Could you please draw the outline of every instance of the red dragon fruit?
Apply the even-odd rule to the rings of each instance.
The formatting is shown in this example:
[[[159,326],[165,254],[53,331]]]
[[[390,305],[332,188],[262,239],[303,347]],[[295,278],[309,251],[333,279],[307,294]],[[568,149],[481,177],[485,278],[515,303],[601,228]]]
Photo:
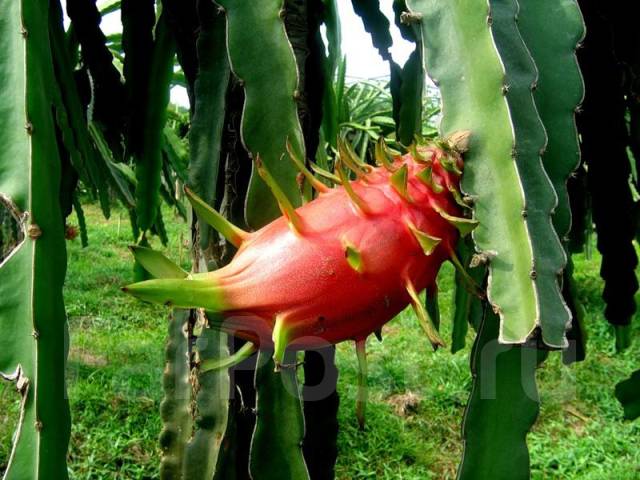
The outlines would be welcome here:
[[[201,308],[219,314],[211,316],[211,326],[252,342],[245,352],[256,348],[273,349],[276,366],[280,367],[286,348],[305,349],[352,340],[362,345],[367,336],[376,331],[411,303],[434,346],[442,343],[417,294],[427,287],[435,287],[436,276],[443,261],[450,259],[457,263],[454,250],[458,237],[471,231],[477,222],[462,216],[463,201],[458,188],[462,166],[461,153],[468,142],[468,132],[460,132],[443,141],[413,147],[405,156],[391,156],[382,141],[376,148],[378,167],[362,164],[345,144],[341,145],[336,167],[337,176],[325,173],[341,185],[332,189],[320,182],[289,152],[292,158],[319,193],[318,197],[295,210],[258,159],[256,163],[259,172],[276,196],[284,215],[255,232],[245,232],[230,224],[191,192],[187,193],[198,216],[206,220],[239,249],[229,265],[210,273],[163,275],[162,268],[156,267],[164,278],[141,282],[125,287],[125,291],[143,300],[183,308]],[[357,179],[349,182],[341,164],[345,164],[356,173]],[[144,266],[147,250],[138,249],[133,251]]]

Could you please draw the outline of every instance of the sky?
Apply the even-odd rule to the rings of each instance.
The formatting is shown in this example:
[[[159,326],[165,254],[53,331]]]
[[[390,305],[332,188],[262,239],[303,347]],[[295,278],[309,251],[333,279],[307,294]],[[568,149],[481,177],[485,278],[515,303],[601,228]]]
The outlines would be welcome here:
[[[389,64],[383,61],[372,44],[370,35],[365,31],[361,19],[355,13],[349,0],[337,0],[341,23],[342,41],[342,49],[347,58],[347,77],[354,79],[383,77],[389,75]],[[382,11],[390,20],[393,43],[391,49],[392,57],[402,66],[414,48],[413,44],[403,39],[393,20],[392,0],[380,0],[380,6]],[[104,16],[101,26],[106,35],[121,31],[120,16],[118,12]],[[181,87],[173,87],[171,94],[172,103],[187,106],[188,100],[185,89]]]

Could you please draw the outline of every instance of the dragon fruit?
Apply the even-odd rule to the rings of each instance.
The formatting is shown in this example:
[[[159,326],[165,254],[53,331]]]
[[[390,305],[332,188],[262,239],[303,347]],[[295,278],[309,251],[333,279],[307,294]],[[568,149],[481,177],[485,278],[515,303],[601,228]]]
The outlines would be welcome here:
[[[295,210],[258,158],[255,163],[259,173],[272,190],[284,215],[255,232],[245,232],[231,224],[187,189],[187,194],[198,216],[209,223],[239,249],[229,264],[213,272],[188,274],[143,248],[135,249],[136,258],[159,278],[127,286],[123,290],[143,300],[183,308],[202,308],[218,315],[209,315],[211,326],[249,341],[241,356],[260,348],[273,350],[276,368],[281,368],[286,348],[301,350],[352,340],[359,345],[411,303],[434,347],[443,343],[417,294],[427,287],[435,288],[436,277],[442,263],[449,259],[459,266],[454,251],[459,236],[469,233],[477,223],[463,215],[465,205],[458,187],[463,166],[461,155],[468,143],[468,132],[459,132],[445,140],[413,146],[405,156],[393,156],[382,141],[376,146],[377,167],[362,163],[344,142],[340,144],[335,174],[319,172],[337,182],[336,188],[330,188],[316,178],[289,149],[289,154],[319,195]],[[353,170],[357,178],[351,182],[343,169],[343,164]]]

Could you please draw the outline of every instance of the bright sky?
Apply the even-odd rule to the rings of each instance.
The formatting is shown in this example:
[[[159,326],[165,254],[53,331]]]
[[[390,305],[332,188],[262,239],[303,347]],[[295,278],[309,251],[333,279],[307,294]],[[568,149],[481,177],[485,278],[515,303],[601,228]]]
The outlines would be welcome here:
[[[355,13],[349,0],[337,0],[341,23],[342,37],[342,49],[347,58],[347,76],[354,78],[375,78],[389,75],[389,68],[388,63],[384,62],[372,44],[370,35],[365,31],[361,19]],[[393,44],[391,51],[395,61],[402,66],[414,48],[413,44],[403,39],[393,20],[394,16],[392,8],[393,0],[380,0],[380,7],[390,21]],[[121,31],[120,15],[118,11],[104,17],[101,26],[106,35]],[[171,102],[182,105],[188,105],[186,91],[181,87],[173,87],[171,94]]]

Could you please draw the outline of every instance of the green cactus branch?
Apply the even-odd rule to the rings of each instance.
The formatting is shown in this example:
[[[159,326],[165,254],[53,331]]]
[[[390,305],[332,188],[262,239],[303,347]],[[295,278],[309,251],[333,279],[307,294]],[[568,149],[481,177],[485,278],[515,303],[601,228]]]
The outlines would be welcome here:
[[[0,75],[4,83],[0,96],[0,137],[3,147],[0,151],[0,204],[12,212],[25,238],[0,265],[0,327],[4,333],[0,339],[0,377],[14,382],[21,399],[21,409],[8,466],[3,479],[8,480],[23,480],[53,478],[68,479],[66,457],[70,426],[69,411],[65,388],[65,364],[68,336],[62,294],[62,287],[66,270],[66,251],[64,241],[63,220],[59,205],[60,167],[52,108],[54,99],[55,78],[48,34],[48,3],[20,1],[5,3],[0,20]]]

